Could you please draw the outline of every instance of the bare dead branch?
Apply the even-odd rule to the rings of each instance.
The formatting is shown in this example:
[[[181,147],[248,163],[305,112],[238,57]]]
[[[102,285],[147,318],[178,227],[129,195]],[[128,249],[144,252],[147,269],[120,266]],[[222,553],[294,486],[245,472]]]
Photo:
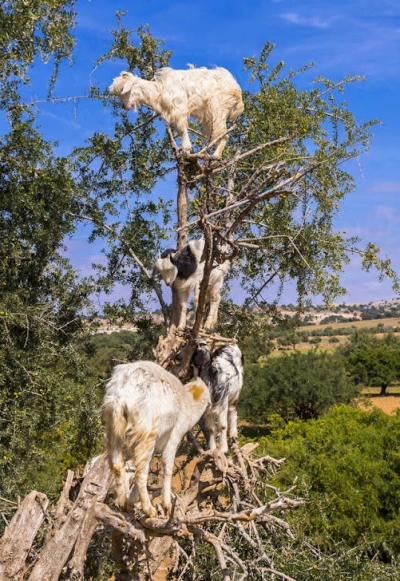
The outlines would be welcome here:
[[[59,530],[62,525],[65,521],[66,515],[72,504],[69,499],[69,494],[73,483],[74,475],[73,471],[68,470],[66,479],[60,496],[56,504],[54,512],[53,522],[51,527],[49,527],[47,534],[48,535],[47,540],[54,536],[57,530]]]
[[[23,501],[7,527],[3,536],[0,540],[0,578],[4,581],[16,581],[22,580],[26,566],[25,562],[30,552],[31,546],[40,527],[44,519],[49,501],[45,495],[36,491],[32,491]]]

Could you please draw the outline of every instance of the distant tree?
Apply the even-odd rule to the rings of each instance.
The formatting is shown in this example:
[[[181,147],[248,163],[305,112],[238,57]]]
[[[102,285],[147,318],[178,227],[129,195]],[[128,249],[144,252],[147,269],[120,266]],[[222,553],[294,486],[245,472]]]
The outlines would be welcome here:
[[[347,322],[348,320],[347,318],[341,315],[330,315],[321,320],[320,324],[334,323]]]
[[[245,376],[244,387],[240,405],[240,414],[243,418],[260,423],[268,423],[268,417],[272,414],[276,413],[286,420],[297,418],[304,420],[315,418],[326,412],[333,406],[340,403],[349,403],[359,392],[359,388],[348,380],[342,359],[326,353],[319,353],[312,351],[305,353],[295,353],[269,358],[262,366],[252,365],[245,367]]]
[[[319,336],[313,336],[310,340],[309,338],[309,343],[314,345],[318,345],[322,342],[322,338]]]
[[[350,375],[354,382],[369,386],[378,386],[381,388],[380,395],[386,395],[387,388],[394,382],[400,380],[400,368],[399,353],[398,349],[394,350],[385,345],[383,345],[375,348],[369,347],[359,349],[350,354],[346,359],[346,366]]]
[[[241,350],[243,354],[244,360],[248,363],[257,363],[257,362],[261,356],[266,356],[270,354],[274,347],[273,342],[267,337],[261,337],[253,334],[242,338],[240,344]]]
[[[400,361],[399,357],[400,339],[395,336],[393,332],[386,334],[382,339],[366,332],[355,332],[351,337],[349,343],[340,351],[344,356],[345,365],[351,378],[354,383],[369,386],[379,386],[381,389],[380,395],[386,395],[387,388],[394,382],[400,381]]]
[[[278,335],[277,340],[278,345],[283,346],[290,346],[294,348],[292,349],[296,349],[297,344],[301,342],[302,340],[302,335],[296,331],[292,330],[293,331],[287,331]]]

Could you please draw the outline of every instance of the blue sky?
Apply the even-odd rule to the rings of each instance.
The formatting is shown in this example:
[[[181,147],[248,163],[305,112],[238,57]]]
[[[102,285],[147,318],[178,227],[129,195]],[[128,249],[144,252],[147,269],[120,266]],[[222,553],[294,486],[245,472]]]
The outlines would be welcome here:
[[[366,81],[351,86],[344,97],[359,122],[379,117],[382,123],[374,128],[375,135],[370,151],[352,163],[351,169],[356,181],[356,189],[343,203],[341,215],[336,223],[337,228],[360,236],[363,241],[373,240],[392,260],[395,268],[400,273],[399,227],[400,223],[400,4],[397,0],[338,0],[331,2],[312,0],[206,0],[190,1],[122,0],[115,2],[107,0],[79,0],[77,4],[77,43],[74,68],[64,67],[56,89],[57,96],[86,94],[91,81],[105,89],[124,66],[124,62],[102,65],[91,74],[95,59],[107,49],[110,38],[109,30],[116,27],[115,11],[126,11],[124,26],[134,29],[147,22],[154,36],[165,39],[164,47],[173,51],[171,65],[178,69],[194,62],[199,66],[219,65],[228,68],[244,87],[247,82],[247,74],[243,70],[243,58],[258,54],[267,40],[276,44],[271,64],[284,60],[287,69],[296,69],[312,61],[316,66],[299,80],[304,86],[319,74],[337,80],[349,74],[367,76]],[[60,153],[67,154],[74,145],[81,143],[95,131],[107,131],[110,122],[106,112],[99,107],[95,111],[88,100],[75,105],[40,105],[40,123],[47,138],[59,140]],[[342,299],[347,302],[362,302],[394,298],[389,282],[379,283],[376,272],[361,273],[358,259],[354,258],[342,279],[349,292]],[[87,245],[82,230],[68,245],[68,253],[74,263],[85,275],[100,249]],[[34,98],[45,98],[45,89],[34,82]],[[27,99],[32,97],[31,89],[27,89]],[[293,299],[288,291],[287,302]]]

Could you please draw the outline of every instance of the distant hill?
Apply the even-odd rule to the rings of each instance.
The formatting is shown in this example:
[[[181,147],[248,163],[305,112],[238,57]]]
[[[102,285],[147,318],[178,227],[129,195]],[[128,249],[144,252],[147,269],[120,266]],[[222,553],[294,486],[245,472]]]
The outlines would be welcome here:
[[[400,299],[393,299],[391,300],[377,301],[366,303],[341,303],[328,310],[323,306],[311,306],[306,309],[305,313],[302,317],[302,323],[306,325],[325,325],[333,323],[373,320],[400,317]],[[296,309],[295,305],[282,305],[280,310],[285,317],[290,318],[294,316]]]
[[[375,320],[400,317],[400,299],[393,299],[363,303],[343,303],[336,305],[331,309],[327,309],[323,306],[319,305],[312,305],[306,309],[302,318],[302,325],[326,325],[338,323],[348,323],[354,321],[362,321]],[[103,333],[110,334],[121,330],[135,332],[138,330],[133,323],[124,323],[121,321],[110,322],[108,319],[100,317],[96,319],[97,328],[95,333]],[[293,303],[286,305],[281,305],[279,309],[283,316],[289,319],[295,316],[296,307]],[[152,313],[151,316],[154,322],[161,325],[163,320],[161,315],[157,313]]]

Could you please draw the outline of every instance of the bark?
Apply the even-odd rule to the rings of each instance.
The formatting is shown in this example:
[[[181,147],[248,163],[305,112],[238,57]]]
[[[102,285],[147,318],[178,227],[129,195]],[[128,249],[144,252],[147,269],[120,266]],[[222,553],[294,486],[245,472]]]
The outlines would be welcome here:
[[[177,238],[177,250],[182,249],[188,242],[188,232],[185,227],[187,223],[187,209],[188,205],[187,190],[186,180],[183,169],[182,164],[178,164],[178,184],[177,201],[178,225],[183,229],[178,231]]]
[[[44,547],[36,564],[29,577],[29,581],[57,581],[75,545],[88,512],[92,506],[94,497],[100,501],[104,500],[111,484],[112,475],[104,454],[94,465],[84,480],[77,498],[62,527],[57,531],[52,539]],[[93,533],[94,529],[86,519],[85,527]],[[94,511],[91,518],[95,518]]]
[[[69,494],[73,483],[74,477],[74,473],[70,470],[68,470],[66,480],[61,494],[55,506],[52,527],[49,527],[46,538],[46,543],[53,537],[55,533],[62,525],[65,521],[67,513],[71,507],[71,502],[69,498]]]
[[[131,518],[133,516],[122,512],[118,509],[114,509],[103,503],[97,502],[95,506],[95,510],[96,518],[104,524],[111,527],[117,532],[133,538],[142,542],[145,542],[146,538],[143,527],[138,521]]]
[[[26,565],[26,560],[31,550],[32,544],[45,516],[49,501],[45,495],[39,492],[32,491],[24,500],[8,526],[3,536],[0,540],[0,579],[3,581],[15,581],[22,580]]]
[[[86,555],[93,535],[98,525],[98,522],[95,516],[95,508],[97,500],[96,494],[92,499],[84,517],[75,545],[73,555],[68,565],[69,576],[76,581],[84,578],[84,566],[86,559]]]
[[[381,387],[380,396],[384,396],[388,393],[385,392],[387,392],[388,384],[383,383],[382,385],[381,383]]]

